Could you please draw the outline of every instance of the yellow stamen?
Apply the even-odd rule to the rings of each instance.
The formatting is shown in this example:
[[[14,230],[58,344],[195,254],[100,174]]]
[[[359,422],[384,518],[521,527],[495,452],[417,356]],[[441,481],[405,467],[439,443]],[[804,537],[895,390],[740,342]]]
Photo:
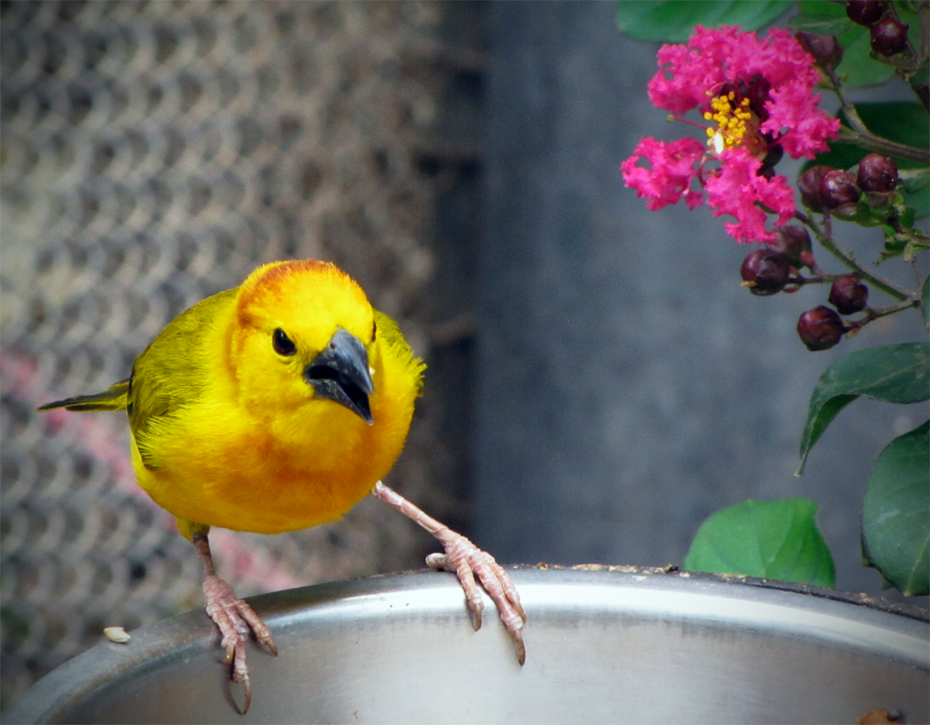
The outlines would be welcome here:
[[[712,98],[710,104],[712,111],[708,111],[703,114],[705,120],[716,122],[717,128],[707,128],[708,145],[719,153],[726,149],[747,145],[754,156],[763,157],[767,151],[758,131],[759,120],[749,109],[750,101],[746,97],[735,103],[735,92],[731,91],[726,94]]]

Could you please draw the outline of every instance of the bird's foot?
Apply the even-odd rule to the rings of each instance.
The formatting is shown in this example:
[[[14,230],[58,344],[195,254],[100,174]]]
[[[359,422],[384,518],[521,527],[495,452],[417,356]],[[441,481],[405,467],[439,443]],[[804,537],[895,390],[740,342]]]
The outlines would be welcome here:
[[[433,569],[454,572],[463,587],[476,631],[481,626],[483,602],[480,590],[475,580],[476,576],[499,610],[503,625],[516,645],[519,665],[523,665],[525,661],[525,647],[521,631],[527,618],[516,589],[507,573],[490,554],[480,549],[467,538],[455,532],[431,517],[399,494],[379,481],[373,489],[373,495],[410,518],[437,538],[443,545],[446,554],[433,554],[427,557],[427,565]]]
[[[226,662],[232,665],[232,680],[242,685],[244,692],[244,705],[240,713],[244,715],[249,709],[251,702],[251,686],[246,655],[246,646],[250,633],[254,632],[257,640],[276,656],[277,650],[270,630],[247,603],[236,596],[231,586],[216,574],[212,573],[204,576],[203,589],[206,601],[206,612],[216,624],[222,636],[221,645],[226,651]]]
[[[468,606],[472,614],[474,627],[477,631],[481,627],[483,606],[482,596],[475,579],[476,575],[481,584],[498,608],[503,625],[516,646],[518,662],[522,666],[525,661],[525,647],[521,631],[527,618],[516,589],[507,573],[490,554],[480,549],[465,537],[445,527],[434,534],[444,546],[445,554],[431,554],[426,558],[427,565],[434,570],[443,570],[455,573],[465,593]]]

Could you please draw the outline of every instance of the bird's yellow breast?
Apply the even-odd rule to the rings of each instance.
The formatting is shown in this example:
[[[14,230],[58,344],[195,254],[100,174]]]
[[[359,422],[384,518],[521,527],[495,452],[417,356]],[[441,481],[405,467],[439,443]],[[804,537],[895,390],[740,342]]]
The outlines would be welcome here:
[[[313,396],[304,380],[290,374],[289,360],[271,360],[264,367],[255,360],[270,343],[270,332],[256,322],[257,330],[243,330],[236,294],[225,292],[226,298],[201,303],[161,334],[198,342],[171,365],[186,366],[187,388],[174,389],[170,413],[155,416],[130,408],[133,464],[139,483],[159,505],[186,521],[244,531],[277,533],[316,525],[341,517],[387,473],[402,450],[420,387],[422,363],[414,357],[392,321],[376,312],[358,310],[358,322],[344,322],[359,328],[357,335],[371,337],[367,350],[374,389],[369,398],[373,425],[337,402]],[[179,344],[157,340],[138,358],[129,398],[152,408],[162,407],[156,394],[142,392],[154,387],[148,377],[162,375]],[[318,335],[322,340],[332,334],[328,312],[304,324],[290,291],[283,309],[269,312],[270,325],[284,325],[300,340]],[[273,295],[256,314],[258,318],[275,303]],[[321,286],[326,294],[337,294],[340,287]],[[337,323],[347,318],[335,304]],[[177,385],[177,381],[156,381],[163,386]],[[236,358],[236,354],[249,356],[247,362]]]
[[[339,518],[372,489],[393,464],[402,449],[413,406],[413,391],[405,392],[381,365],[375,367],[375,379],[382,378],[382,385],[371,398],[374,423],[371,427],[348,410],[323,399],[314,408],[279,417],[259,419],[228,407],[223,400],[208,396],[191,407],[161,436],[157,468],[146,468],[133,439],[133,464],[139,483],[157,503],[179,518],[208,525],[262,533],[274,533],[305,528]]]

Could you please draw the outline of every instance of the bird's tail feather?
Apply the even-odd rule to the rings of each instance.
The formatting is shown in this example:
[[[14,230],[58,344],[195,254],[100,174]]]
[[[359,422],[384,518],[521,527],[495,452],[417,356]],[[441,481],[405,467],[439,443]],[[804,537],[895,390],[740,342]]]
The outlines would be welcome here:
[[[129,378],[115,384],[106,390],[99,393],[60,400],[40,406],[38,410],[43,411],[62,407],[71,411],[115,411],[127,408],[127,401],[129,385]]]

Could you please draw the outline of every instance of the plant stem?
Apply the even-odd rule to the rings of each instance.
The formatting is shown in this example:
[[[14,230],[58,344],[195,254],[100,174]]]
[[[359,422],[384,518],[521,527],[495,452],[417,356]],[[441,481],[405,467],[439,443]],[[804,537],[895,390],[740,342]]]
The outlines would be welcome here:
[[[930,43],[928,43],[928,34],[930,34],[930,4],[926,0],[922,0],[919,4],[918,11],[919,33],[919,47],[915,49],[909,39],[910,53],[914,60],[910,68],[905,69],[900,67],[896,69],[896,74],[908,83],[917,96],[926,111],[930,114],[930,87],[926,82],[916,85],[913,81],[913,76],[926,61],[930,52]],[[890,8],[895,17],[900,21],[897,10],[892,3]]]
[[[794,284],[800,286],[807,284],[816,284],[831,283],[840,278],[845,276],[845,274],[818,274],[809,277],[805,277],[799,274],[797,277],[789,277],[787,281],[790,284]]]
[[[856,145],[869,151],[926,164],[930,164],[930,151],[902,144],[876,136],[868,132],[861,132],[841,127],[838,137],[832,140],[836,143]],[[847,118],[853,123],[847,112]],[[860,124],[862,119],[857,119]]]
[[[823,247],[851,269],[858,273],[863,279],[895,299],[903,301],[914,297],[911,293],[889,281],[875,275],[871,273],[861,266],[852,254],[842,249],[829,237],[817,237]]]
[[[910,265],[913,271],[915,279],[915,289],[922,289],[922,282],[923,282],[920,271],[917,262],[916,257],[910,260]]]
[[[908,229],[902,225],[899,218],[892,218],[888,220],[888,224],[899,234],[907,237],[912,241],[916,243],[923,243],[922,246],[926,246],[926,242],[930,241],[930,238],[915,229]]]
[[[875,319],[893,314],[912,307],[916,305],[918,301],[916,300],[909,300],[893,306],[882,308],[867,308],[868,318]]]
[[[919,5],[918,13],[920,32],[919,63],[925,61],[930,55],[930,3],[924,2]]]
[[[871,151],[882,154],[916,161],[921,163],[930,164],[930,151],[902,144],[879,137],[870,132],[860,117],[833,68],[825,66],[824,71],[830,79],[833,90],[839,99],[844,113],[852,129],[841,129],[841,134],[834,142],[854,144]]]
[[[907,301],[907,306],[912,305],[917,296],[905,289],[872,273],[861,265],[858,262],[852,254],[840,248],[833,240],[829,214],[825,214],[824,223],[827,233],[823,232],[813,219],[800,211],[795,211],[795,217],[812,230],[822,246],[848,267],[859,274],[861,278],[895,299],[903,302]]]
[[[848,331],[853,329],[856,333],[867,324],[879,318],[887,316],[916,306],[919,304],[917,299],[911,299],[896,305],[883,308],[865,308],[866,316],[856,320],[850,320],[848,326]]]
[[[863,135],[869,135],[869,131],[860,118],[854,105],[849,98],[833,67],[826,66],[823,69],[831,81],[832,89],[839,99],[843,110],[851,126],[859,133]]]

